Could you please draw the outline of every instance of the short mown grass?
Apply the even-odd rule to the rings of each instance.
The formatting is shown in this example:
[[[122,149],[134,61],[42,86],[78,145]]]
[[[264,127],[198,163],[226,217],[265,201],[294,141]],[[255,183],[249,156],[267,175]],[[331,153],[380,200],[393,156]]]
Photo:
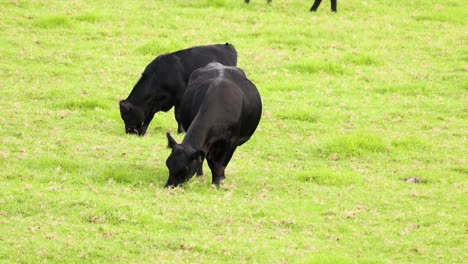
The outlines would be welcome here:
[[[467,126],[468,50],[466,29],[468,4],[463,0],[435,1],[348,1],[339,3],[337,14],[329,12],[329,2],[324,1],[318,12],[308,13],[311,3],[289,0],[253,1],[247,6],[243,0],[149,1],[55,1],[7,0],[0,2],[0,224],[0,260],[6,263],[70,262],[183,263],[464,263],[467,256]],[[172,111],[157,114],[144,137],[126,136],[117,103],[126,97],[148,63],[158,55],[191,46],[226,42],[234,44],[239,54],[238,64],[258,87],[263,103],[262,121],[252,139],[237,150],[226,171],[227,178],[218,189],[212,187],[208,165],[204,177],[195,177],[180,188],[163,189],[168,176],[165,160],[169,154],[165,134],[168,130],[180,142],[184,135],[177,135]],[[421,183],[409,183],[408,178],[422,179]]]

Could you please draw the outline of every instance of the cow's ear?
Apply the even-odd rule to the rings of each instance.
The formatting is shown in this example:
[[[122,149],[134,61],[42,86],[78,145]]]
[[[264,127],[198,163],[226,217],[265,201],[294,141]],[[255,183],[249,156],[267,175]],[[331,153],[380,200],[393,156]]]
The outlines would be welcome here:
[[[166,134],[168,141],[168,148],[172,148],[171,149],[175,146],[177,145],[177,143],[172,137],[168,131]]]
[[[120,109],[123,110],[128,111],[132,108],[132,104],[129,102],[125,100],[121,100],[119,104],[120,105]]]
[[[198,150],[194,152],[191,157],[192,160],[196,160],[198,162],[202,162],[202,161],[205,157],[205,153],[202,151]]]

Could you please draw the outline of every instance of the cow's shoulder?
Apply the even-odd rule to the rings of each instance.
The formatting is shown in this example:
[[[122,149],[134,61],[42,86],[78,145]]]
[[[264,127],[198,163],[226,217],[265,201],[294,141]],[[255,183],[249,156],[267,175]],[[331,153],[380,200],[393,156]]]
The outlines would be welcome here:
[[[160,77],[164,76],[169,73],[173,73],[175,71],[180,71],[184,69],[180,66],[180,58],[171,53],[166,53],[168,54],[162,54],[158,56],[150,63],[149,63],[145,69],[143,74],[149,74],[147,75],[156,74]]]

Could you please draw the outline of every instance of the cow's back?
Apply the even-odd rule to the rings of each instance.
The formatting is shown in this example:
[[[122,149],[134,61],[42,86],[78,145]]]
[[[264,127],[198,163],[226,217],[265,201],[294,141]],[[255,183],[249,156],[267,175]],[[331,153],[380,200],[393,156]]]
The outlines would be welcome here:
[[[189,79],[192,72],[199,68],[205,67],[208,64],[212,62],[218,62],[225,65],[233,66],[237,66],[237,52],[234,47],[230,44],[226,43],[227,44],[220,44],[204,46],[199,46],[183,50],[169,54],[170,56],[174,56],[179,61],[182,68],[181,72],[184,74],[184,78],[187,83]]]
[[[205,67],[198,69],[192,73],[187,90],[184,96],[182,104],[183,109],[182,120],[183,126],[187,129],[198,114],[211,115],[207,119],[212,121],[205,125],[224,123],[228,127],[237,127],[239,139],[241,137],[241,144],[250,138],[258,125],[261,116],[262,106],[260,96],[257,89],[253,83],[248,80],[244,72],[240,69],[236,67],[229,67],[216,63],[212,63]]]
[[[148,64],[141,76],[148,76],[147,78],[152,80],[152,86],[148,87],[144,85],[140,85],[142,79],[135,85],[127,99],[136,103],[140,101],[142,97],[152,96],[164,87],[170,87],[171,93],[175,95],[181,93],[185,92],[191,73],[197,69],[203,67],[212,62],[217,61],[223,64],[235,66],[237,63],[237,52],[232,44],[227,43],[225,44],[218,44],[202,46],[198,46],[178,51],[157,56],[152,62]]]

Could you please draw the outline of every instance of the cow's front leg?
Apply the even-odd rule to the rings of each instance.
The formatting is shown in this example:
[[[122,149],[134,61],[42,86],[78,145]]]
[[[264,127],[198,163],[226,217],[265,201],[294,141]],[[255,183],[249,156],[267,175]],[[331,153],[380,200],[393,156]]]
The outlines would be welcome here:
[[[216,166],[214,173],[212,170],[212,184],[214,184],[218,189],[220,186],[221,181],[225,179],[225,167],[223,166],[218,166],[217,168]]]
[[[179,134],[185,132],[185,131],[182,125],[181,119],[181,115],[180,110],[178,106],[178,104],[174,106],[174,115],[176,120],[178,124],[178,128],[177,131]]]
[[[204,158],[202,157],[201,161],[198,166],[197,173],[196,172],[197,176],[203,176],[203,164]]]
[[[146,133],[147,129],[155,114],[156,113],[150,113],[146,118],[143,123],[142,122],[140,129],[139,127],[138,133],[140,136],[144,136]]]
[[[208,163],[212,172],[212,183],[219,187],[221,180],[225,180],[225,169],[229,162],[232,157],[237,145],[238,140],[236,138],[231,140],[228,145],[225,145],[221,148],[216,151],[211,155],[212,159],[207,158]]]
[[[212,160],[208,160],[208,164],[210,168],[212,175],[212,184],[213,184],[218,188],[220,187],[220,183],[224,178],[225,180],[225,166],[223,166],[219,163]]]
[[[181,123],[178,122],[178,130],[177,131],[179,134],[185,132],[185,131]]]

